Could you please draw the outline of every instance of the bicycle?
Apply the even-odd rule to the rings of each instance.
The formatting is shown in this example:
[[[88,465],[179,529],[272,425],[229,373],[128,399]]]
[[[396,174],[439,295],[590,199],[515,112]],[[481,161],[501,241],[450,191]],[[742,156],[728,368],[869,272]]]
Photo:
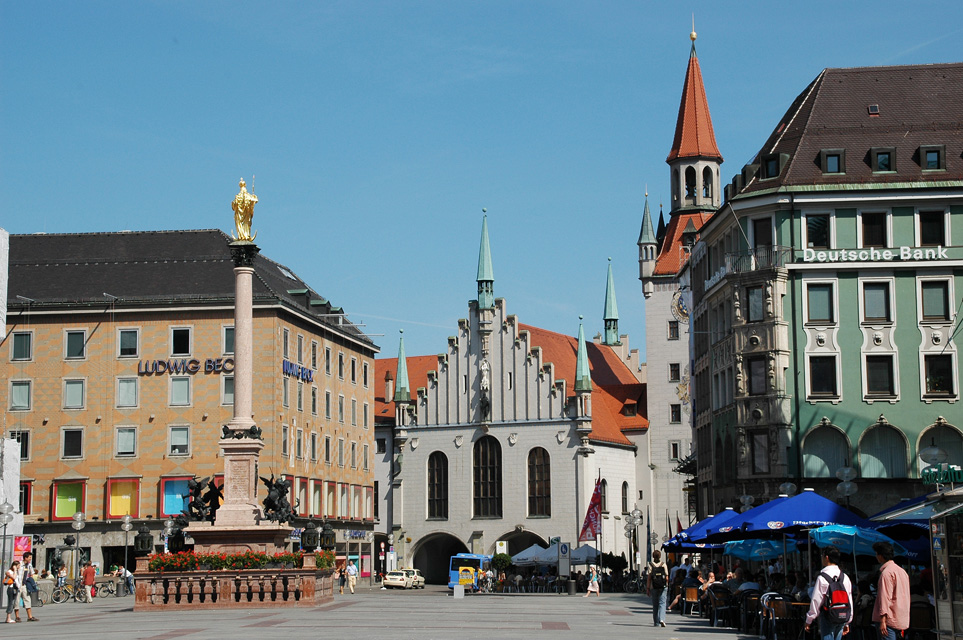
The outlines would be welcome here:
[[[51,601],[56,604],[60,604],[65,602],[72,598],[76,601],[85,601],[86,595],[82,580],[78,580],[73,584],[65,584],[54,589],[51,596]],[[92,597],[95,591],[92,588]]]
[[[113,581],[109,582],[103,582],[97,586],[97,596],[102,598],[107,597],[110,595],[116,595],[116,587]]]

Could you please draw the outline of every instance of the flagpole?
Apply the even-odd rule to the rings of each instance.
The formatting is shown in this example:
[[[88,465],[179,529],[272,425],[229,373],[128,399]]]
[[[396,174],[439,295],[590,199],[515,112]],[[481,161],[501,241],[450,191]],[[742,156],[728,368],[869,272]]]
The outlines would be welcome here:
[[[603,558],[602,553],[602,538],[603,520],[600,513],[597,538],[598,560],[599,572],[598,576],[599,580],[598,587],[599,585],[599,593],[601,593],[602,579]],[[599,469],[597,482],[599,487],[601,486],[602,476],[601,469]]]

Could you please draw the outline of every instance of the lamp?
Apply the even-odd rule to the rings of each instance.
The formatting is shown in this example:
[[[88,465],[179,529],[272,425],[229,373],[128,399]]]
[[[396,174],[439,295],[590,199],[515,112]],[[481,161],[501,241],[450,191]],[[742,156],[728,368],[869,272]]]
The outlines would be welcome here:
[[[316,550],[320,544],[320,534],[317,526],[312,518],[307,524],[301,535],[301,549],[307,552],[312,552]]]
[[[796,492],[797,488],[795,484],[787,481],[779,485],[779,493],[789,496],[793,496]]]
[[[73,513],[71,527],[78,532],[77,537],[77,546],[79,551],[80,545],[80,531],[84,529],[86,525],[86,515],[81,511]],[[77,569],[75,575],[80,575],[80,569],[81,553],[76,553],[77,563]]]
[[[14,519],[13,510],[14,512],[14,506],[6,500],[0,505],[0,522],[3,526],[3,533],[2,556],[4,563],[6,558],[7,544],[7,527]]]
[[[134,538],[134,551],[136,556],[146,556],[152,552],[154,544],[154,540],[146,523],[144,523],[139,530],[137,534]]]
[[[321,547],[324,551],[330,551],[334,549],[336,543],[334,530],[328,522],[324,521],[321,531],[320,539]]]
[[[836,476],[841,482],[837,484],[836,489],[839,495],[846,498],[846,503],[848,508],[850,497],[856,493],[858,489],[856,483],[852,482],[857,476],[856,470],[847,465],[836,470]]]
[[[128,513],[121,517],[122,522],[121,527],[125,535],[125,555],[124,568],[129,570],[128,561],[128,551],[127,551],[129,542],[128,535],[133,526],[131,523],[132,518]]]
[[[752,495],[747,494],[743,494],[738,498],[741,504],[740,511],[743,513],[751,509],[755,499]]]

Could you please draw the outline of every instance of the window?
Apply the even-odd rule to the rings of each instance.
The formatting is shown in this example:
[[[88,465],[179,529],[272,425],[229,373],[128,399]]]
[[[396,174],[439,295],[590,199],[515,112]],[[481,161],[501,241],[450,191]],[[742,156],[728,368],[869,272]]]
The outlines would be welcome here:
[[[128,378],[118,378],[117,382],[116,401],[117,408],[128,408],[138,406],[138,380],[135,376]]]
[[[345,423],[345,399],[343,395],[339,395],[338,402],[338,423]]]
[[[893,356],[889,355],[875,355],[873,356],[866,356],[866,389],[867,395],[874,396],[896,396],[893,360]]]
[[[235,384],[234,376],[222,376],[222,398],[221,403],[228,406],[234,404]]]
[[[751,470],[753,474],[768,474],[770,470],[769,463],[769,433],[762,431],[753,432],[749,435],[750,445]]]
[[[919,238],[920,246],[946,246],[946,236],[945,221],[946,215],[944,211],[921,211],[919,214]]]
[[[923,170],[925,171],[946,170],[945,159],[945,145],[928,145],[920,147],[920,163]]]
[[[864,322],[892,322],[890,296],[890,286],[888,282],[865,282],[863,284]]]
[[[317,370],[318,343],[316,341],[312,341],[311,344],[310,361],[310,365],[313,370]]]
[[[670,414],[669,419],[670,423],[681,423],[682,419],[681,414],[681,404],[670,404],[669,407],[670,411],[669,412]]]
[[[836,356],[830,355],[828,356],[809,356],[809,371],[810,395],[815,396],[838,397],[836,363]]]
[[[367,471],[369,469],[369,465],[368,461],[369,457],[369,445],[364,443],[362,451],[362,466],[363,470]]]
[[[607,480],[602,479],[599,486],[600,492],[600,508],[601,512],[606,513],[608,512],[607,505]]]
[[[679,322],[675,320],[669,320],[668,323],[668,340],[679,340],[680,333],[679,332]]]
[[[330,347],[325,347],[325,373],[330,376],[331,374],[331,364],[332,356]]]
[[[350,365],[350,380],[352,384],[357,384],[357,359],[352,357]]]
[[[950,317],[949,300],[949,283],[945,280],[938,281],[925,281],[921,282],[921,291],[922,317],[924,322],[940,322],[949,321]]]
[[[299,382],[297,384],[297,411],[302,412],[303,410],[303,383]]]
[[[285,360],[289,358],[289,330],[285,328],[282,331],[282,356]]]
[[[170,378],[170,406],[189,406],[191,403],[191,378],[186,376],[181,376],[173,377]]]
[[[26,515],[31,515],[32,512],[31,507],[32,487],[32,483],[28,481],[20,482],[19,489],[19,502],[18,507],[21,514]]]
[[[174,456],[185,456],[190,454],[190,427],[186,426],[171,426],[169,432],[169,455]]]
[[[297,352],[296,354],[298,363],[301,364],[303,363],[303,354],[304,338],[300,333],[297,337]]]
[[[763,172],[761,178],[766,179],[778,177],[780,172],[779,167],[779,156],[771,156],[764,159],[762,164]]]
[[[528,459],[528,517],[551,517],[551,479],[549,454],[544,448],[536,447],[529,452]]]
[[[65,409],[83,409],[85,405],[85,380],[80,379],[64,381],[63,405]]]
[[[889,172],[896,171],[896,150],[892,148],[873,148],[870,153],[872,171],[877,172]]]
[[[369,407],[368,403],[363,403],[363,420],[362,425],[364,429],[369,428]]]
[[[25,411],[31,409],[32,395],[32,381],[26,380],[15,380],[10,382],[10,411]]]
[[[629,486],[627,482],[623,482],[622,487],[622,514],[629,514]]]
[[[681,376],[680,373],[680,363],[669,363],[669,375],[668,380],[671,382],[678,382]]]
[[[296,441],[295,454],[297,459],[303,459],[304,450],[303,449],[303,429],[297,429],[296,436]]]
[[[282,457],[288,457],[290,452],[289,439],[290,439],[289,426],[285,424],[282,425],[281,448],[281,453]]]
[[[803,444],[803,463],[804,471],[803,476],[809,478],[832,478],[838,469],[848,466],[849,454],[849,446],[845,436],[836,428],[829,426],[817,426],[806,435]]]
[[[289,407],[290,403],[289,394],[289,378],[282,378],[282,407]]]
[[[746,360],[748,371],[748,395],[764,395],[766,392],[766,365],[764,357],[753,357]]]
[[[367,362],[363,362],[362,365],[362,379],[364,388],[367,388],[369,384],[369,366]]]
[[[357,400],[353,399],[351,401],[351,423],[353,426],[357,426]]]
[[[345,452],[344,439],[339,437],[338,442],[338,464],[341,468],[345,466]]]
[[[702,177],[703,182],[702,187],[703,189],[702,194],[704,199],[711,199],[713,196],[713,175],[710,167],[704,167]]]
[[[681,442],[677,441],[669,441],[669,460],[674,461],[680,460],[681,456]]]
[[[186,356],[190,355],[192,346],[191,341],[191,328],[186,327],[180,328],[172,328],[171,333],[171,354],[174,356]]]
[[[68,459],[83,458],[83,429],[69,429],[62,429],[62,450],[61,458]]]
[[[71,519],[74,514],[84,510],[85,504],[85,484],[83,481],[65,482],[55,481],[53,489],[54,495],[53,499],[54,507],[53,519],[58,520],[66,520]]]
[[[109,500],[107,516],[110,518],[119,518],[128,514],[134,517],[138,516],[139,508],[139,480],[126,478],[122,479],[108,479],[109,495]]]
[[[329,420],[331,419],[332,411],[331,392],[326,390],[325,395],[325,418]]]
[[[311,515],[318,516],[322,515],[322,483],[317,480],[313,482],[312,490]]]
[[[235,330],[233,326],[223,327],[223,354],[227,355],[234,354],[235,348]]]
[[[830,216],[825,214],[810,214],[805,217],[806,223],[806,240],[808,248],[817,249],[830,249]]]
[[[332,482],[325,482],[325,493],[326,515],[330,517],[337,517],[336,487],[336,483]]]
[[[756,286],[746,288],[747,305],[746,322],[758,322],[763,320],[763,286]]]
[[[376,440],[376,453],[381,454],[386,453],[386,439],[380,438]]]
[[[448,519],[448,460],[444,453],[436,451],[429,455],[427,472],[428,476],[428,519]]]
[[[318,440],[317,433],[312,432],[310,439],[310,455],[312,461],[318,461]]]
[[[317,415],[318,411],[318,389],[315,387],[311,387],[311,411],[312,415]]]
[[[889,424],[878,424],[866,431],[859,442],[859,452],[860,474],[861,478],[907,478],[907,462],[906,443],[902,435]]]
[[[116,430],[116,455],[119,457],[128,457],[136,455],[136,427],[118,427]]]
[[[839,149],[827,149],[820,152],[820,162],[822,173],[831,174],[845,173],[845,150]]]
[[[812,283],[807,285],[807,301],[808,311],[807,322],[825,324],[835,322],[833,291],[833,285],[829,283]]]
[[[162,499],[161,516],[174,516],[181,515],[182,511],[187,510],[187,505],[190,494],[188,486],[189,478],[166,478],[161,480],[161,491]]]
[[[696,190],[696,173],[694,168],[690,166],[685,169],[685,197],[689,199],[695,198]]]
[[[932,355],[924,355],[925,383],[926,396],[955,396],[953,359],[951,354],[934,354]]]
[[[66,331],[66,348],[65,357],[68,359],[81,359],[85,358],[86,332],[82,331]]]
[[[377,519],[379,518],[379,481],[374,481],[372,490],[373,510],[374,518]]]
[[[118,354],[120,358],[131,357],[137,357],[139,353],[138,344],[139,331],[136,329],[121,329],[119,332],[119,347]]]
[[[20,445],[20,460],[25,461],[30,460],[30,431],[24,430],[17,431],[9,431],[9,437],[17,441]]]
[[[883,212],[876,212],[872,213],[861,213],[862,247],[869,248],[873,247],[882,248],[889,246],[887,228],[887,214]]]
[[[353,441],[350,444],[350,468],[358,468],[357,459],[357,443]]]
[[[28,361],[32,359],[32,342],[33,334],[30,332],[14,332],[12,342],[12,360],[17,361]]]
[[[345,369],[345,360],[343,352],[339,352],[338,357],[338,375],[339,379],[344,379]]]
[[[492,436],[484,436],[476,442],[473,453],[473,504],[475,517],[502,517],[502,503],[501,492],[502,488],[501,447],[498,441]]]

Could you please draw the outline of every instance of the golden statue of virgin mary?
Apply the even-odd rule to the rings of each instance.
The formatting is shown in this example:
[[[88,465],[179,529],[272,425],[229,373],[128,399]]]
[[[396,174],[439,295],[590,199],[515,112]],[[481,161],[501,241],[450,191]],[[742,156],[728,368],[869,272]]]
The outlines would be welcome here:
[[[237,233],[236,238],[232,232],[232,237],[239,241],[253,242],[257,234],[251,235],[251,227],[253,218],[254,208],[258,201],[257,196],[247,191],[245,180],[242,178],[239,183],[240,191],[235,197],[232,202],[232,208],[235,213],[235,222]]]

